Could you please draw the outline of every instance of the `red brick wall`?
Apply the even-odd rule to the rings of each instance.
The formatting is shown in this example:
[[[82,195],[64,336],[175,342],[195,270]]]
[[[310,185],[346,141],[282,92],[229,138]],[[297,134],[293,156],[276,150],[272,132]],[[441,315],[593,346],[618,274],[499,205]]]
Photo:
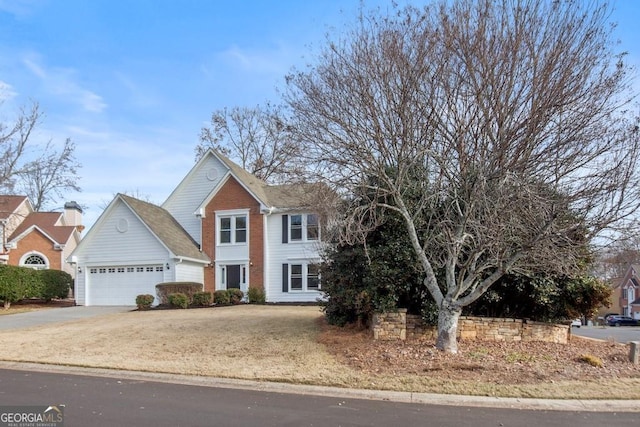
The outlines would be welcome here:
[[[38,230],[34,230],[18,242],[18,246],[16,249],[12,249],[9,254],[9,264],[18,266],[23,255],[30,252],[35,251],[45,256],[48,260],[50,269],[62,270],[61,259],[61,251],[53,250],[53,242],[47,238],[40,232]]]
[[[250,268],[249,274],[250,286],[263,288],[264,276],[264,258],[263,254],[264,240],[263,216],[260,212],[260,204],[231,176],[204,210],[206,216],[203,220],[202,241],[202,250],[215,262],[216,226],[216,211],[240,209],[249,209],[249,246]],[[205,291],[215,291],[215,270],[213,266],[205,269]]]

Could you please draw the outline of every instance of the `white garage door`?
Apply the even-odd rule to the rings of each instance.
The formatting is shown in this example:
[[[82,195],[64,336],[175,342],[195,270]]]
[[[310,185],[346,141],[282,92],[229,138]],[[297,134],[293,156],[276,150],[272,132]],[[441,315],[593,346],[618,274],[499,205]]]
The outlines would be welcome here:
[[[136,296],[142,294],[150,294],[156,297],[155,286],[163,281],[163,265],[152,265],[124,266],[113,266],[93,267],[89,269],[88,282],[88,305],[135,305]]]

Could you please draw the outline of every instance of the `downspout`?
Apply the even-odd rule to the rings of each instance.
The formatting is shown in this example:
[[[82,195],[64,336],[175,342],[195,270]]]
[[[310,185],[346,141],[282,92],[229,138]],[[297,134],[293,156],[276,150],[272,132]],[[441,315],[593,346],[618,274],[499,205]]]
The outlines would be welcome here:
[[[268,279],[270,276],[270,264],[268,261],[268,247],[269,249],[267,234],[268,236],[268,217],[272,215],[275,210],[274,206],[270,206],[267,211],[263,221],[263,231],[264,235],[263,240],[263,288],[265,297],[265,301],[269,302],[269,292]]]

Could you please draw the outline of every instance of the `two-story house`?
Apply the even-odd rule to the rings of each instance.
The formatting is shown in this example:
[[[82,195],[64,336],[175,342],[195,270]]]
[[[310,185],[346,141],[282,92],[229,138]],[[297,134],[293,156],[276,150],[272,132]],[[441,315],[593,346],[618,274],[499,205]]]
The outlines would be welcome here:
[[[77,270],[75,295],[77,303],[83,305],[134,305],[136,294],[155,294],[155,285],[162,282],[187,281],[203,283],[206,291],[237,288],[246,292],[250,286],[263,289],[268,302],[312,302],[321,297],[317,265],[320,261],[322,229],[318,216],[310,208],[316,185],[269,185],[246,171],[219,153],[210,150],[196,164],[160,207],[122,194],[117,195],[105,210],[69,259]]]
[[[630,265],[625,274],[619,282],[619,306],[621,315],[632,317],[636,319],[640,319],[640,265]]]
[[[63,212],[35,212],[27,196],[13,195],[1,195],[0,200],[0,263],[42,269],[55,269],[65,271],[73,275],[76,271],[65,261],[81,240],[82,222],[82,210],[76,202],[69,202],[65,204]]]

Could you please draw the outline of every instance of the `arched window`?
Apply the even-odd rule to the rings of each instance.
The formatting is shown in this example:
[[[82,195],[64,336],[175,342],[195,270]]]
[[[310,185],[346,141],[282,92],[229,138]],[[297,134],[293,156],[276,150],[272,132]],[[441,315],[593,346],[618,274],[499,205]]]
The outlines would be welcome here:
[[[43,256],[42,256],[38,254],[29,254],[24,260],[22,265],[38,269],[42,269],[46,268],[47,264],[47,263]]]

